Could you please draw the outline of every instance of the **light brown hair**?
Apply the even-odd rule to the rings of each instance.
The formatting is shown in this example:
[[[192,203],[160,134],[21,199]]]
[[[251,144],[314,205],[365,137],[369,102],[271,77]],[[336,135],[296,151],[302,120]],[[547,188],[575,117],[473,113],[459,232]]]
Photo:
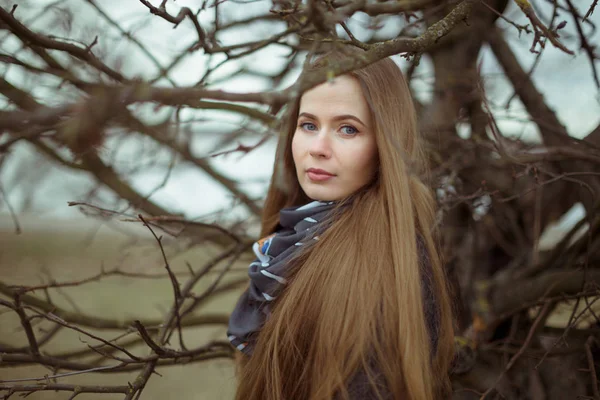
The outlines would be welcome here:
[[[351,73],[360,83],[372,115],[378,150],[379,171],[374,181],[354,194],[351,205],[339,208],[331,225],[314,245],[300,253],[290,265],[288,283],[273,305],[272,312],[260,333],[252,357],[239,356],[237,400],[294,400],[298,399],[329,400],[335,395],[347,399],[347,382],[360,370],[365,371],[376,392],[377,372],[395,399],[430,400],[450,397],[448,370],[454,351],[452,310],[448,286],[438,250],[434,221],[436,205],[431,191],[420,178],[426,173],[426,159],[417,129],[416,114],[408,87],[398,66],[389,57]],[[298,99],[288,110],[287,126],[278,146],[274,173],[266,200],[262,222],[262,235],[268,235],[276,229],[280,208],[310,202],[299,185],[291,153],[291,143],[297,122],[299,103]],[[424,309],[423,282],[431,286],[438,312],[437,347],[432,349]],[[313,62],[312,68],[327,68],[328,63],[337,62],[342,56],[333,54]],[[418,251],[417,236],[421,237],[431,265],[425,272],[423,258]]]

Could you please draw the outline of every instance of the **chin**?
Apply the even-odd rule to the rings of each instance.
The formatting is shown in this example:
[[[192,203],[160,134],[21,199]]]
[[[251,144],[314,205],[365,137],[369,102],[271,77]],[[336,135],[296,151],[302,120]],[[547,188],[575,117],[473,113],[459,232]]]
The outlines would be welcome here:
[[[331,189],[324,187],[302,187],[305,193],[311,200],[326,201],[335,201],[340,199],[341,197],[336,194],[337,193],[332,193]]]
[[[325,196],[309,195],[307,195],[311,200],[316,201],[326,202],[329,201],[336,201],[337,199],[337,198]]]

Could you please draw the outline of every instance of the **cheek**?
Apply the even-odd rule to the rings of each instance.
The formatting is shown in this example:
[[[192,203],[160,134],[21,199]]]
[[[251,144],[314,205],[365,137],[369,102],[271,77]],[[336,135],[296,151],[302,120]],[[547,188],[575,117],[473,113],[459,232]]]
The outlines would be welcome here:
[[[363,143],[352,151],[347,157],[347,161],[354,171],[358,173],[362,176],[368,177],[372,176],[375,170],[377,170],[378,162],[377,149],[375,144],[370,142]]]
[[[295,133],[292,139],[291,147],[293,160],[296,167],[301,157],[301,153],[302,145],[300,136]]]
[[[292,139],[291,148],[294,161],[295,163],[297,156],[297,135],[293,135],[295,136]]]

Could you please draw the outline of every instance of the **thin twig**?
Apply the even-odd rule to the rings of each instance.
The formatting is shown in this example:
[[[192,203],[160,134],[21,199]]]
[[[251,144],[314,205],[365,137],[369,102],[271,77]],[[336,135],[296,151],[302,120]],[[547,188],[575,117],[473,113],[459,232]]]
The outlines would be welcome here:
[[[493,385],[486,390],[480,398],[480,400],[484,400],[496,387],[501,380],[509,370],[513,367],[516,362],[525,352],[529,346],[534,336],[538,329],[538,327],[542,321],[545,321],[549,308],[550,302],[546,302],[542,308],[537,315],[536,319],[532,325],[529,330],[526,338],[523,344],[517,353],[512,356],[509,362],[506,366],[502,372],[497,378]]]
[[[167,272],[172,285],[174,300],[173,308],[176,319],[177,328],[179,333],[179,341],[182,349],[186,349],[183,339],[183,336],[181,326],[181,320],[180,311],[181,305],[184,300],[182,296],[180,285],[169,264],[161,239],[163,237],[158,237],[154,231],[141,214],[137,216],[149,230],[155,239],[160,249],[163,259],[165,265],[164,266]],[[139,321],[135,321],[138,331],[143,326]]]
[[[21,234],[22,232],[20,224],[18,218],[4,189],[2,184],[0,182],[0,194],[2,194],[2,196],[9,212],[13,221],[15,229],[15,234]]]

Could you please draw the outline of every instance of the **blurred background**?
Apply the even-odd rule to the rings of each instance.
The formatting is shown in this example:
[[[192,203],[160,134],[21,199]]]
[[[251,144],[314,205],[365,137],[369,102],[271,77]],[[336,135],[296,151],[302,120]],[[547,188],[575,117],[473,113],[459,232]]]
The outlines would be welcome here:
[[[127,384],[146,399],[232,399],[235,389],[232,354],[225,337],[227,316],[245,285],[248,246],[258,233],[260,211],[272,171],[286,91],[302,74],[306,54],[333,46],[352,45],[371,50],[387,41],[412,40],[443,28],[443,38],[417,47],[400,46],[387,52],[405,73],[417,104],[421,130],[430,147],[432,173],[427,182],[437,194],[445,258],[454,277],[460,309],[457,336],[460,358],[454,378],[457,399],[488,398],[532,399],[599,398],[596,373],[598,350],[597,263],[600,252],[598,204],[600,153],[600,93],[597,73],[600,11],[593,12],[596,2],[567,0],[505,1],[303,1],[223,0],[208,1],[25,0],[0,3],[0,300],[0,394],[31,393],[30,398],[128,398]],[[175,351],[197,350],[192,356],[161,354],[151,347],[134,320],[140,320],[160,345]],[[119,384],[117,394],[77,393],[76,387],[106,387]],[[142,358],[158,354],[161,361],[130,362],[132,357],[97,336]],[[174,306],[186,314],[181,326],[170,313]],[[470,7],[468,20],[446,17]],[[43,383],[72,385],[56,391],[42,389]],[[174,305],[174,283],[186,292]],[[101,369],[114,364],[119,373]]]

